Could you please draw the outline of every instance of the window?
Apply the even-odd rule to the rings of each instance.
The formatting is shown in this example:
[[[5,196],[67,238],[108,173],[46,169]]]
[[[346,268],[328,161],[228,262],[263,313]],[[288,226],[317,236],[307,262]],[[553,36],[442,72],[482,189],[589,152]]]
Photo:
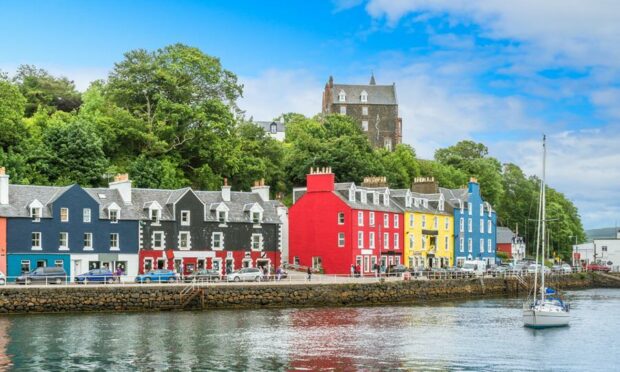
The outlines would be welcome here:
[[[424,215],[422,215],[422,219],[421,226],[423,229],[426,228],[426,216]]]
[[[111,233],[110,236],[110,250],[119,250],[119,234],[117,233]],[[160,243],[163,238],[163,236],[160,236]]]
[[[384,148],[389,151],[393,150],[392,149],[392,139],[390,138],[384,138]]]
[[[67,208],[61,208],[60,210],[60,214],[61,222],[68,222],[69,220],[69,209]]]
[[[394,221],[393,222],[394,228],[398,228],[399,226],[399,218],[398,214],[394,214],[394,218],[393,216]]]
[[[116,209],[113,209],[109,210],[109,219],[111,223],[118,223],[119,213],[120,212]]]
[[[394,249],[397,250],[399,249],[399,235],[398,233],[394,233],[393,237],[394,241]]]
[[[484,220],[482,219],[480,219],[480,233],[484,233]]]
[[[424,236],[422,236],[421,242],[423,243],[421,245],[422,247],[423,252],[426,248],[426,240]]]
[[[154,225],[159,223],[160,214],[159,216],[159,211],[156,209],[151,209],[150,212],[150,219]]]
[[[220,224],[226,224],[227,220],[227,212],[225,211],[218,211],[217,214],[218,220]]]
[[[363,226],[364,224],[363,212],[362,211],[358,211],[358,226]]]
[[[484,214],[484,206],[482,203],[480,206],[480,216],[483,216]]]
[[[339,93],[338,98],[339,96],[339,102],[345,102],[346,98],[346,95],[344,91],[342,89]]]
[[[468,213],[471,217],[472,213],[472,204],[470,203],[468,203]]]
[[[270,131],[272,134],[276,134],[277,132],[277,125],[276,123],[272,123],[270,126]]]
[[[362,109],[362,115],[367,116],[368,114],[368,108],[367,106],[363,106]]]
[[[362,120],[362,130],[364,131],[368,131],[368,121],[366,120]]]
[[[86,250],[92,250],[93,246],[93,244],[92,233],[84,233],[83,240],[83,249]]]
[[[415,243],[415,239],[414,235],[409,235],[409,247],[412,251],[414,248]]]
[[[64,264],[63,260],[55,260],[55,267],[63,267],[64,265]]]
[[[464,251],[464,239],[462,236],[460,239],[459,245],[459,249],[462,254]]]
[[[464,219],[462,216],[460,219],[460,232],[464,232]]]
[[[190,233],[186,231],[182,231],[184,232],[179,232],[179,249],[188,250],[190,249]]]
[[[363,232],[359,231],[361,232],[358,232],[358,248],[361,249],[363,248],[364,243],[364,239]]]
[[[252,212],[252,221],[254,224],[258,224],[261,223],[262,217],[260,212]]]
[[[83,222],[86,223],[90,223],[91,221],[91,209],[89,208],[84,208],[83,211]]]
[[[224,240],[223,233],[219,232],[215,232],[213,233],[212,234],[212,249],[217,250],[222,250],[224,247]]]
[[[373,212],[369,212],[369,224],[370,226],[374,226],[375,224],[375,213]]]
[[[468,220],[468,231],[471,233],[473,231],[472,220],[470,217]]]
[[[182,211],[181,212],[181,225],[185,226],[189,226],[190,224],[190,211],[184,210]]]
[[[436,231],[438,228],[438,217],[436,216],[434,216],[433,221],[433,226]]]
[[[384,241],[383,243],[384,249],[389,249],[389,233],[384,233]]]
[[[41,233],[39,232],[32,232],[31,237],[31,246],[33,250],[41,250]]]
[[[492,251],[492,241],[493,240],[489,239],[487,241],[487,247],[488,253],[491,253]]]
[[[389,228],[389,214],[385,213],[384,216],[384,228]]]
[[[409,214],[409,227],[414,227],[414,214]]]
[[[155,249],[163,249],[163,232],[154,232],[152,237],[153,247]]]
[[[34,223],[35,222],[39,222],[41,217],[41,208],[31,208],[30,211],[31,217]]]
[[[444,247],[447,252],[449,249],[449,238],[447,235],[444,239]]]
[[[346,106],[340,106],[340,114],[342,115],[346,115]]]
[[[344,247],[345,245],[345,233],[341,233],[343,232],[339,233],[338,234],[338,247]]]
[[[343,212],[339,212],[338,215],[338,224],[340,225],[344,225],[345,221],[345,216]]]
[[[607,252],[607,246],[602,246],[601,249],[603,252]]]
[[[251,241],[251,249],[254,251],[258,251],[262,250],[263,246],[262,248],[263,239],[262,234],[252,234]]]
[[[366,91],[362,91],[360,95],[360,100],[362,103],[366,103],[368,100],[368,95]]]
[[[68,250],[68,233],[66,232],[61,232],[59,235],[59,250]]]
[[[31,271],[30,268],[30,261],[28,260],[21,260],[20,265],[21,269],[21,273],[26,273]]]
[[[484,239],[480,239],[480,245],[479,247],[480,253],[484,253]]]
[[[447,217],[445,217],[444,229],[447,230],[449,230],[449,218]]]
[[[375,234],[374,232],[370,232],[369,235],[369,247],[370,249],[374,249],[375,247]]]
[[[468,252],[473,252],[473,245],[472,238],[469,238],[468,241]]]
[[[490,220],[486,221],[488,222],[487,231],[490,234],[492,234],[492,221]]]

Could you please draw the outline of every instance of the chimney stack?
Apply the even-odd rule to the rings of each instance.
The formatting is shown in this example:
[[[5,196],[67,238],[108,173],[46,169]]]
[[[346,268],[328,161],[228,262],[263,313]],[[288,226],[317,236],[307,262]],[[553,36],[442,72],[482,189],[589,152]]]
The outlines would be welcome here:
[[[433,177],[415,177],[412,185],[411,190],[418,193],[425,194],[435,194],[439,192],[438,183]]]
[[[228,185],[227,179],[225,176],[224,180],[224,184],[221,191],[222,199],[223,201],[230,202],[231,200],[231,186]]]
[[[0,167],[0,205],[8,205],[9,203],[9,175],[6,174],[6,171],[4,167]]]
[[[114,178],[114,182],[109,183],[109,188],[118,190],[125,205],[132,205],[132,181],[130,181],[127,173],[122,174],[117,174]]]
[[[383,176],[384,177],[364,177],[363,181],[361,185],[363,187],[375,188],[384,187],[388,187],[387,178]]]
[[[265,186],[264,182],[264,178],[260,180],[256,181],[255,180],[254,185],[251,189],[252,192],[258,194],[263,201],[267,201],[269,200],[270,188],[269,186]]]

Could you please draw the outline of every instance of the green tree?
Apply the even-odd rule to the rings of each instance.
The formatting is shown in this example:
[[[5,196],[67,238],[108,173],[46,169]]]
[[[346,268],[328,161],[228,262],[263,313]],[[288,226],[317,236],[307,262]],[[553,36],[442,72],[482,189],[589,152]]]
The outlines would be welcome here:
[[[189,185],[189,181],[184,178],[183,172],[179,170],[178,161],[169,158],[157,159],[147,157],[143,155],[137,158],[130,166],[129,171],[130,176],[136,187],[144,188],[171,189],[185,187]]]
[[[54,77],[44,70],[31,65],[23,65],[18,68],[13,80],[18,86],[20,91],[27,101],[25,109],[25,113],[27,117],[31,116],[40,108],[45,108],[69,112],[76,110],[81,106],[81,94],[76,90],[73,82],[64,77]]]
[[[411,146],[404,144],[400,144],[395,147],[394,151],[388,151],[383,149],[377,150],[381,159],[385,174],[390,185],[395,188],[410,188],[415,177],[419,176],[421,171],[420,166],[416,158],[415,150]]]
[[[12,147],[17,145],[23,140],[26,135],[26,131],[22,119],[26,101],[16,86],[12,84],[0,75],[0,148],[7,150]]]

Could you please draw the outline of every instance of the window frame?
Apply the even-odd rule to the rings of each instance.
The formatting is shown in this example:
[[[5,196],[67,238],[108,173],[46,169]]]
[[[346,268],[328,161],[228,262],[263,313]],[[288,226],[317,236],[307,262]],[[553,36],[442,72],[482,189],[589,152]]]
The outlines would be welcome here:
[[[364,218],[363,211],[358,211],[358,225],[359,227],[363,227],[364,225]]]
[[[358,231],[358,242],[357,240],[358,249],[363,249],[364,244],[364,240],[363,231]]]
[[[263,249],[263,235],[259,233],[253,233],[251,236],[251,251],[258,252],[262,251]],[[258,236],[258,241],[255,241],[255,237],[256,239]],[[257,247],[255,247],[255,244],[257,244]]]
[[[89,232],[85,232],[83,235],[83,250],[87,250],[88,251],[93,250],[93,233]],[[88,241],[88,245],[87,243]]]
[[[339,232],[338,235],[338,247],[340,248],[345,247],[345,233],[343,232]]]
[[[383,217],[384,221],[383,226],[385,228],[389,228],[389,213],[384,213]]]
[[[69,222],[69,208],[65,207],[61,207],[60,210],[60,222]]]
[[[374,227],[375,225],[375,213],[374,211],[370,211],[369,214],[369,226]]]
[[[394,233],[393,236],[393,240],[394,240],[393,244],[394,250],[398,250],[400,249],[399,240],[399,233]]]
[[[109,238],[110,251],[115,251],[120,250],[120,237],[119,233],[110,233]],[[114,241],[117,244],[113,244]]]
[[[190,250],[191,248],[191,235],[189,231],[179,231],[178,242],[178,246],[179,250]],[[185,243],[184,247],[182,244],[184,236],[185,238]]]
[[[393,227],[395,228],[399,228],[399,215],[395,213],[393,216]]]
[[[42,250],[42,233],[40,232],[35,231],[31,232],[31,250]],[[35,240],[39,243],[38,244],[34,244]],[[35,239],[35,235],[36,233],[36,237]]]
[[[224,250],[224,236],[223,232],[212,232],[211,239],[211,249],[214,250],[220,251]],[[218,237],[218,244],[216,247],[216,237]]]
[[[338,225],[344,225],[345,223],[345,216],[344,212],[338,212]]]
[[[30,210],[30,217],[33,223],[34,222],[41,222],[42,208],[38,207],[31,207]]]
[[[374,249],[375,247],[375,232],[371,232],[373,231],[369,232],[369,243],[368,245],[370,249]]]
[[[108,218],[110,222],[115,224],[119,222],[118,221],[120,217],[120,210],[115,208],[114,209],[110,209],[108,212]]]
[[[180,225],[183,226],[190,226],[191,222],[191,211],[189,210],[181,210],[180,213]],[[184,222],[184,218],[186,219]]]
[[[160,231],[154,231],[152,237],[151,248],[154,250],[164,250],[164,241],[165,237],[164,232]],[[159,245],[154,244],[158,241],[159,241]]]
[[[60,232],[59,235],[59,242],[58,246],[60,251],[68,251],[69,249],[69,233],[67,232]],[[63,246],[63,239],[65,244]]]
[[[92,212],[91,208],[83,208],[83,223],[91,223],[92,221]]]

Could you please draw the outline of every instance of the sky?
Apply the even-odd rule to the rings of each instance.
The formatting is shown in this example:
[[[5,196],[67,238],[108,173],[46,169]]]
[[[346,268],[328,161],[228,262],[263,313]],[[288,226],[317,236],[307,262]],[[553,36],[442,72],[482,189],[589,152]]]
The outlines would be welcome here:
[[[620,19],[620,2],[615,0],[519,0],[445,0],[223,1],[26,1],[1,0],[0,5],[0,69],[11,74],[21,64],[32,64],[75,81],[77,88],[84,91],[92,80],[104,78],[126,51],[139,48],[152,50],[177,42],[200,48],[205,53],[220,58],[224,67],[238,75],[244,86],[244,96],[238,104],[254,120],[270,120],[285,112],[297,112],[311,116],[321,111],[321,93],[330,74],[336,83],[367,83],[372,72],[379,84],[396,83],[400,114],[403,119],[403,142],[413,145],[419,157],[432,158],[435,150],[468,139],[485,143],[492,157],[519,165],[527,174],[541,174],[541,134],[548,134],[548,183],[571,199],[578,206],[585,228],[613,226],[620,221]]]

